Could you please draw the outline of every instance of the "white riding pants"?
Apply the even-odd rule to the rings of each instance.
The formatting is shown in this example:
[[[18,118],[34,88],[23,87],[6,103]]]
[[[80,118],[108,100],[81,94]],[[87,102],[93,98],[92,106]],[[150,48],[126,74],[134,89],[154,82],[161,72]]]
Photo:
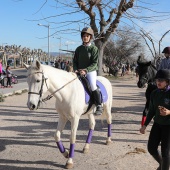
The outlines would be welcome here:
[[[86,75],[87,78],[90,84],[92,91],[95,91],[97,88],[96,84],[97,72],[95,71],[91,71],[93,72],[88,72]]]

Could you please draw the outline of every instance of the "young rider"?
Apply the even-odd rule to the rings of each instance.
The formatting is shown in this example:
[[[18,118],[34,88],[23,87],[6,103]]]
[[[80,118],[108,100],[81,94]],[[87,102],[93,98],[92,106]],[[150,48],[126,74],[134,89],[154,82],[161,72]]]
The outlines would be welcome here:
[[[165,47],[163,51],[161,52],[164,53],[165,58],[160,61],[160,64],[158,70],[163,69],[170,69],[170,47]]]
[[[145,122],[140,131],[143,135],[145,132],[146,128],[152,119],[153,117],[154,121],[154,122],[150,132],[148,143],[148,150],[149,152],[153,157],[160,165],[161,166],[157,169],[160,170],[169,170],[170,164],[170,85],[169,87],[170,81],[170,70],[166,69],[162,69],[164,70],[159,70],[156,75],[156,81],[157,89],[152,92],[151,95],[150,100],[149,111]],[[158,149],[159,143],[161,146],[161,155],[159,154]]]
[[[81,31],[82,45],[81,45],[76,49],[75,54],[73,60],[73,68],[76,73],[80,73],[80,75],[85,76],[86,76],[90,84],[95,101],[96,106],[96,110],[95,115],[101,115],[102,113],[101,98],[100,93],[97,88],[96,84],[96,80],[98,67],[98,48],[94,45],[91,42],[92,39],[94,35],[93,29],[86,27]]]
[[[9,65],[6,67],[6,71],[7,81],[7,87],[12,88],[11,84],[12,78],[12,74],[10,66]]]

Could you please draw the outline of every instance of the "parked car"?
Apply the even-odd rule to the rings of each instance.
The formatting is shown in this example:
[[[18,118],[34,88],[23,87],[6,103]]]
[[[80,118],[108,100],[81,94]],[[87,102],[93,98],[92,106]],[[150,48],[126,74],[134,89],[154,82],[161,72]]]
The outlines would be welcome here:
[[[46,62],[42,61],[39,62],[42,64],[47,65]]]
[[[8,59],[7,61],[7,65],[12,66],[14,66],[14,59]],[[16,59],[16,65],[19,65],[20,64],[20,60],[18,59]]]
[[[51,62],[45,62],[47,66],[48,65],[55,67],[54,66],[54,62],[50,61]]]
[[[14,65],[14,59],[8,59],[7,61],[7,65],[11,65],[9,66]]]

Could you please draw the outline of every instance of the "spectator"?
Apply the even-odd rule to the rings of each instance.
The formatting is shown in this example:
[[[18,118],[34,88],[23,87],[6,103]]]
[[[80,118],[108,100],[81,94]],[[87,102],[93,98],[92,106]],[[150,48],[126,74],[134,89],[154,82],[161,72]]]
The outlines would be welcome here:
[[[10,66],[7,66],[6,69],[7,83],[7,87],[12,88],[11,83],[12,74]]]
[[[122,71],[121,76],[124,76],[125,74],[126,69],[124,63],[122,66]]]
[[[165,69],[170,69],[170,47],[165,47],[163,51],[161,52],[164,53],[165,58],[162,59],[160,63],[159,68],[158,70]]]
[[[59,65],[57,60],[55,60],[55,68],[58,68]]]

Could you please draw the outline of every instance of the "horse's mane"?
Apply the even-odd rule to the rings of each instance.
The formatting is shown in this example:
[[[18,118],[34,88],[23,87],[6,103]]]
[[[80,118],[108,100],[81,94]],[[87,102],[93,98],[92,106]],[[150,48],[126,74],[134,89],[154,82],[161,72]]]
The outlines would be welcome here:
[[[156,66],[152,63],[151,62],[151,66],[156,70],[157,70]]]
[[[43,69],[48,70],[52,70],[54,74],[55,76],[55,74],[59,74],[65,77],[68,77],[68,75],[71,75],[75,77],[77,75],[75,73],[71,72],[63,71],[65,70],[55,68],[51,66],[47,65],[40,64],[40,66],[41,67],[37,68],[37,64],[35,60],[30,66],[28,70],[28,75],[33,74],[36,72],[42,72],[45,70]]]

